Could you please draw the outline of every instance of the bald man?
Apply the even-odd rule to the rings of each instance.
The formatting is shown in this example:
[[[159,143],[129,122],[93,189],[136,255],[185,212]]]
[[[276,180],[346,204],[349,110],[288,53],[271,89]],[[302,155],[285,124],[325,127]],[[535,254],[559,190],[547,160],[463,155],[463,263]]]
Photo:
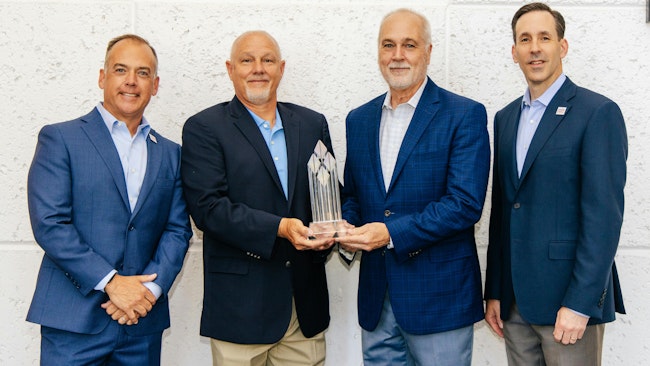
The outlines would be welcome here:
[[[277,89],[283,75],[285,63],[276,40],[265,31],[252,31],[242,34],[233,42],[230,60],[225,63],[236,94],[233,99],[206,109],[188,119],[183,129],[182,173],[188,208],[196,224],[204,233],[204,299],[200,334],[211,338],[214,365],[323,365],[325,357],[324,331],[329,325],[329,310],[325,263],[334,239],[309,240],[311,233],[305,225],[311,221],[311,206],[308,186],[307,163],[317,142],[321,140],[332,151],[327,122],[323,115],[303,107],[277,101]]]

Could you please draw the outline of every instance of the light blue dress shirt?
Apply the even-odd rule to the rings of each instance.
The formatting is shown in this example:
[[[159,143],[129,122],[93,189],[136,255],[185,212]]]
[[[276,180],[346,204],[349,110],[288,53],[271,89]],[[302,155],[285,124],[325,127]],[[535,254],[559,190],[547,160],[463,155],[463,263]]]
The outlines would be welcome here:
[[[247,108],[248,111],[256,123],[266,143],[274,163],[286,198],[288,199],[288,171],[287,152],[285,135],[281,118],[276,107],[276,111],[275,123],[272,129],[269,121],[264,120]]]
[[[527,88],[524,94],[522,102],[520,119],[517,132],[516,151],[518,174],[520,176],[530,144],[547,106],[560,88],[566,79],[566,75],[562,73],[552,85],[538,98],[534,101],[530,101],[530,90]]]
[[[144,116],[135,134],[132,137],[128,128],[124,122],[119,121],[99,103],[97,108],[111,136],[118,153],[122,166],[126,184],[129,203],[132,213],[136,205],[146,172],[147,158],[147,144],[146,140],[149,134],[151,128],[148,122]],[[118,270],[114,269],[98,283],[95,289],[103,291],[106,285]],[[156,284],[152,282],[143,283],[158,299],[162,293],[162,289]]]

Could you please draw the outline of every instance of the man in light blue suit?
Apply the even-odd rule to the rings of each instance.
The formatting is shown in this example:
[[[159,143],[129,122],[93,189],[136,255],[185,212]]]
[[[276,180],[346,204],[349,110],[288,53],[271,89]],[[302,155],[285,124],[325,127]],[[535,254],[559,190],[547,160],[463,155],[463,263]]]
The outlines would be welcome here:
[[[562,60],[568,52],[568,43],[564,37],[565,23],[561,14],[541,2],[523,5],[515,14],[511,23],[513,35],[512,57],[522,70],[528,85],[525,93],[496,114],[494,125],[495,154],[485,297],[486,301],[486,321],[499,336],[504,337],[509,365],[543,365],[566,366],[600,365],[605,323],[615,320],[615,312],[625,313],[614,257],[617,249],[623,216],[626,173],[627,141],[624,119],[618,106],[606,97],[577,86],[563,73]]]
[[[104,100],[88,114],[75,120],[46,126],[41,130],[28,179],[28,200],[32,228],[36,241],[45,251],[27,320],[41,325],[41,365],[159,365],[162,333],[170,324],[167,294],[181,268],[192,232],[182,193],[180,175],[180,147],[155,132],[143,116],[144,110],[158,88],[157,58],[154,50],[146,40],[134,35],[124,35],[109,41],[104,68],[99,72],[99,87],[104,90]]]
[[[480,218],[485,197],[490,161],[486,111],[483,105],[440,88],[426,74],[432,48],[429,23],[422,15],[406,9],[399,9],[387,15],[381,25],[379,35],[379,67],[389,86],[389,92],[350,112],[347,119],[347,155],[345,167],[343,217],[355,227],[337,241],[348,251],[362,250],[358,295],[358,310],[361,333],[365,365],[471,365],[473,324],[483,318],[481,278],[474,236],[474,225]]]

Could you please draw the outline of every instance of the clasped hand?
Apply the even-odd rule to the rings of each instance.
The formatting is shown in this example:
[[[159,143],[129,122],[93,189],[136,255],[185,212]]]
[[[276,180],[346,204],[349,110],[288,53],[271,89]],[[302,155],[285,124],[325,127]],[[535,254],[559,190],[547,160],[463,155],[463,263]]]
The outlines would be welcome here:
[[[154,294],[142,283],[155,281],[156,274],[132,276],[122,276],[117,273],[106,286],[105,291],[110,300],[100,305],[112,319],[118,321],[119,324],[133,325],[138,323],[138,319],[146,316],[156,303],[156,298]]]

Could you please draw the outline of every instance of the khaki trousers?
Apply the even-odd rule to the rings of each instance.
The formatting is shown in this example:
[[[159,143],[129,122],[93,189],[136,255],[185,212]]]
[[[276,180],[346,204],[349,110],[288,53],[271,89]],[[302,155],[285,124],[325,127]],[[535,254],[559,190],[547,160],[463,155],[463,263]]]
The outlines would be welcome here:
[[[288,329],[282,339],[274,344],[239,344],[211,339],[213,366],[323,366],[325,361],[325,353],[326,349],[324,331],[311,338],[306,338],[300,329],[294,305],[292,300],[292,314]]]
[[[504,322],[504,332],[507,357],[509,366],[600,366],[605,325],[601,324],[587,326],[582,339],[573,344],[566,345],[556,342],[553,336],[554,326],[542,326],[530,324],[523,319],[515,305],[512,309],[510,319]]]

